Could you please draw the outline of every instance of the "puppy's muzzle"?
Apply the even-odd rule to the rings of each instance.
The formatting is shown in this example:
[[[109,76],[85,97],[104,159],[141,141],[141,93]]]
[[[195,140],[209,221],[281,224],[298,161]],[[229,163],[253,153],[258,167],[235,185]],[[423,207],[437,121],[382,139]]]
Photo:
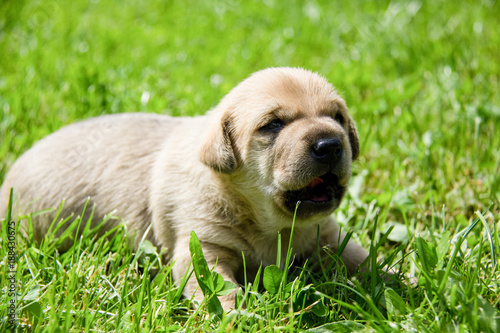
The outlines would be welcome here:
[[[311,154],[314,159],[319,162],[324,164],[331,165],[342,158],[343,153],[343,149],[342,144],[340,140],[336,138],[321,138],[314,143],[311,148]]]
[[[334,210],[339,204],[346,190],[342,176],[342,172],[339,173],[339,166],[345,162],[345,148],[339,138],[328,136],[323,136],[312,142],[309,147],[309,152],[311,159],[312,166],[315,170],[311,175],[312,177],[304,188],[285,192],[285,205],[288,211],[293,213],[298,202],[301,202],[297,214],[302,217],[309,217],[321,213],[328,213]]]

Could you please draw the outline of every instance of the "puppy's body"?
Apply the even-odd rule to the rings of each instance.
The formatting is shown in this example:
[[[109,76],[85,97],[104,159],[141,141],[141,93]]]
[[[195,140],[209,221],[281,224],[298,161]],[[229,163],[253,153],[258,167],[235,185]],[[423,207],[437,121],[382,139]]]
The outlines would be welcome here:
[[[175,259],[174,278],[178,281],[190,264],[189,243],[191,230],[197,233],[207,260],[224,278],[237,284],[242,281],[242,251],[245,255],[247,274],[250,278],[260,265],[275,264],[278,232],[282,234],[282,243],[287,245],[296,205],[300,200],[293,238],[293,251],[297,256],[313,257],[319,246],[327,246],[335,251],[343,236],[330,214],[337,208],[344,193],[351,173],[351,162],[358,154],[357,134],[344,102],[324,79],[313,73],[299,69],[279,68],[258,72],[232,90],[215,109],[202,116],[191,118],[172,118],[167,116],[147,114],[125,114],[99,117],[68,126],[42,140],[18,159],[7,175],[0,191],[0,217],[5,213],[9,190],[13,186],[15,195],[15,215],[58,206],[62,199],[66,200],[61,217],[80,214],[88,197],[95,208],[93,221],[98,221],[111,212],[125,220],[130,231],[135,233],[139,240],[152,222],[152,227],[146,238],[165,251],[166,260]],[[349,271],[354,271],[366,259],[366,251],[352,241],[341,254]],[[39,215],[34,223],[34,238],[39,241],[45,234],[56,213]],[[198,284],[192,279],[186,286],[186,294],[194,292]],[[222,301],[226,309],[234,306],[230,295]],[[109,220],[107,227],[111,227],[120,221]],[[91,210],[87,209],[84,218],[85,222]]]

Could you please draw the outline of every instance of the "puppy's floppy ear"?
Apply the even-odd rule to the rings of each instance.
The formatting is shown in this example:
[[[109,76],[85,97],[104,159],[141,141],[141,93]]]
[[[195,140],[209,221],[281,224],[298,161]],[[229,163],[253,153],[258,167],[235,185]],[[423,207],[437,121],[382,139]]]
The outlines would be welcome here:
[[[230,121],[229,117],[224,117],[221,119],[217,119],[217,121],[210,124],[206,135],[200,149],[199,154],[200,161],[218,172],[228,174],[235,170],[237,162],[231,138],[230,129]]]
[[[359,141],[358,134],[355,124],[352,118],[350,117],[349,116],[348,125],[348,135],[351,147],[352,155],[352,161],[356,160],[359,156],[360,149],[359,145]]]

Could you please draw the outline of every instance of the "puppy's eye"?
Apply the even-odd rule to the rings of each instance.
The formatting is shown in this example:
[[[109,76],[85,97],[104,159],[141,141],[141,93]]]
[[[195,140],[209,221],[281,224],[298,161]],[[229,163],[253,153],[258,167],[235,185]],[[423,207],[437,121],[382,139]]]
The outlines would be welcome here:
[[[340,125],[344,125],[345,118],[340,112],[335,115],[334,120],[340,124]]]
[[[274,119],[264,126],[259,129],[262,131],[276,133],[278,133],[284,126],[284,124],[282,120],[278,119]]]

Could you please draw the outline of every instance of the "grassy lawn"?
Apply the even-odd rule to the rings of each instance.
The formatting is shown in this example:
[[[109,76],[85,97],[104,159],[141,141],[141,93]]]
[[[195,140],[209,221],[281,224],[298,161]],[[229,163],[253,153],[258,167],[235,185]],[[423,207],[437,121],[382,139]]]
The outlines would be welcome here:
[[[12,162],[38,140],[68,123],[103,114],[134,111],[163,113],[180,116],[201,114],[215,105],[232,87],[256,70],[272,66],[300,66],[323,74],[346,100],[360,133],[361,156],[355,165],[349,194],[335,214],[345,230],[353,232],[352,238],[371,250],[373,259],[391,265],[398,273],[392,281],[381,280],[377,272],[349,280],[341,274],[310,274],[307,267],[287,273],[281,284],[248,287],[239,302],[246,300],[247,307],[225,315],[212,310],[209,299],[195,309],[172,282],[170,265],[159,266],[156,251],[146,244],[134,253],[122,227],[113,239],[96,239],[91,229],[66,254],[55,251],[58,240],[48,237],[40,246],[18,236],[15,243],[18,332],[152,332],[191,331],[251,332],[262,331],[491,332],[500,332],[500,19],[500,5],[493,0],[471,1],[281,1],[275,0],[135,1],[4,0],[0,6],[0,183]],[[3,223],[0,250],[0,332],[8,328],[9,280],[7,223]],[[418,278],[418,288],[403,284],[405,273]]]

